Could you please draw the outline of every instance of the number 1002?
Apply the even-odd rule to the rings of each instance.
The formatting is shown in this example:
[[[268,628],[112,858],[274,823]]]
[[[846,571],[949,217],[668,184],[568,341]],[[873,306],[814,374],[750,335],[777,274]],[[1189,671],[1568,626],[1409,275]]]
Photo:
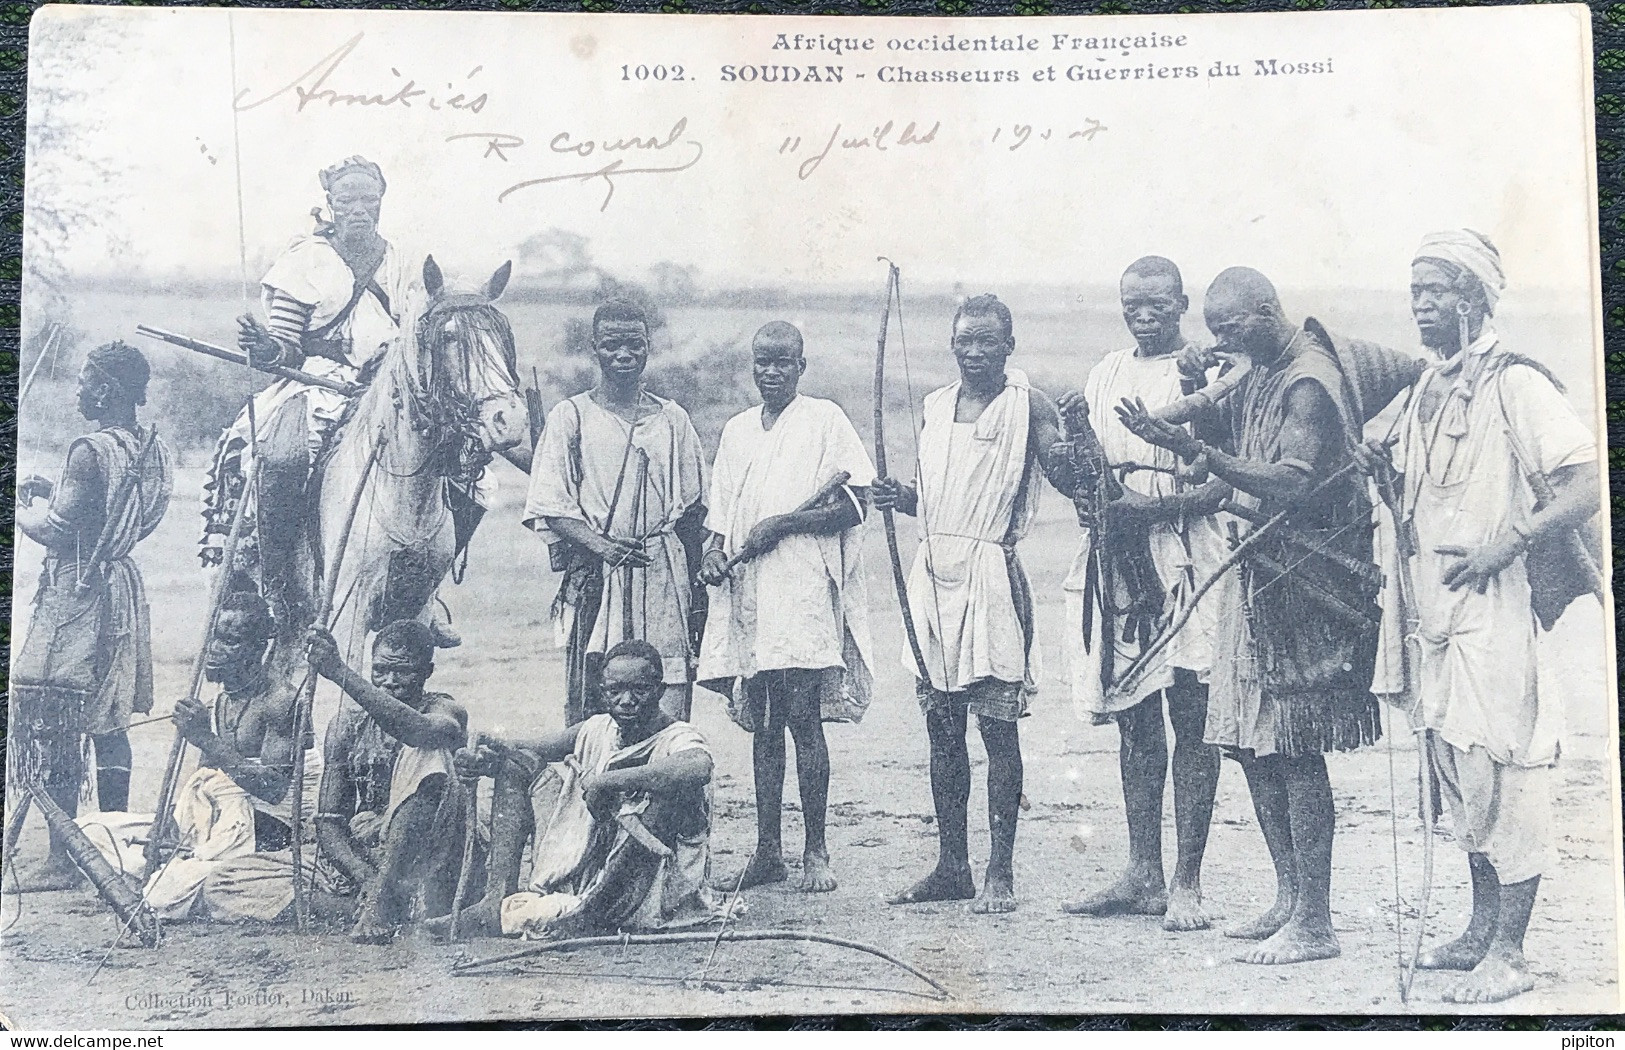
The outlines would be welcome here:
[[[621,69],[623,81],[646,81],[650,80],[661,81],[685,81],[684,68],[679,65],[668,66],[662,65],[639,65],[635,66],[623,65]]]

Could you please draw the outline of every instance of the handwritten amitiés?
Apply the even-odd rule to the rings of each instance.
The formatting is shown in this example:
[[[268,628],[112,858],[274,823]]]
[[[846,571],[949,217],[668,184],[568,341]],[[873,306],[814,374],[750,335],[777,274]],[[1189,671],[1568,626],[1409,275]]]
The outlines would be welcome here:
[[[403,76],[397,68],[389,67],[388,74],[393,80],[386,86],[359,86],[355,78],[337,87],[334,83],[341,74],[341,68],[362,43],[365,33],[358,33],[288,82],[261,97],[253,97],[253,88],[242,89],[233,100],[237,111],[249,111],[289,95],[295,100],[294,112],[298,113],[313,105],[371,108],[414,108],[419,105],[431,110],[444,109],[480,113],[487,104],[488,94],[477,90],[472,83],[484,67],[476,65],[466,74],[462,88],[448,81],[444,91],[420,85],[415,79]],[[345,69],[343,75],[364,80],[364,76]]]

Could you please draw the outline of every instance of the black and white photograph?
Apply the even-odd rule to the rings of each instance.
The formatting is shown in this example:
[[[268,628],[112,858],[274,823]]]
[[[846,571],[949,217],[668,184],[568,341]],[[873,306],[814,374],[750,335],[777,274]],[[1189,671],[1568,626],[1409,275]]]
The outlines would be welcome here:
[[[863,1014],[1606,1014],[1621,1010],[1620,798],[1590,22],[1581,4],[1465,9],[1013,18],[749,16],[41,7],[30,26],[14,585],[0,913],[0,1017],[8,1028],[154,1030]]]

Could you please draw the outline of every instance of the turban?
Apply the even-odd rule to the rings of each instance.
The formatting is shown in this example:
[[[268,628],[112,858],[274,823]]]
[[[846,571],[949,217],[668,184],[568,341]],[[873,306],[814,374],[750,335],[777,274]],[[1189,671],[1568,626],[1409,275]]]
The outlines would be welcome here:
[[[342,177],[349,174],[363,174],[375,180],[378,184],[381,192],[386,189],[387,185],[381,170],[377,164],[357,155],[346,158],[336,164],[322,170],[318,176],[323,191],[330,192],[334,184]]]
[[[1488,238],[1470,229],[1431,233],[1424,238],[1415,255],[1415,261],[1442,261],[1475,277],[1482,285],[1489,310],[1493,313],[1498,299],[1506,284],[1498,250]]]
[[[146,391],[150,376],[150,368],[143,354],[136,348],[120,340],[94,347],[87,356],[87,364],[94,370],[119,387],[139,405],[145,405]]]

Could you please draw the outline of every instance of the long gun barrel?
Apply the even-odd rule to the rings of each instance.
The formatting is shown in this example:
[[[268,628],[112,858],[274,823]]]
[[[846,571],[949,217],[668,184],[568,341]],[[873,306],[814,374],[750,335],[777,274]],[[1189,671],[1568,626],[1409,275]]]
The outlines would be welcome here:
[[[279,365],[253,365],[244,354],[173,332],[142,324],[136,326],[136,331],[140,334],[209,356],[239,365],[247,365],[267,374],[330,390],[348,397],[356,396],[362,390],[359,386],[317,376],[301,370]]]
[[[37,783],[25,783],[27,794],[41,811],[51,832],[64,844],[70,858],[91,883],[99,897],[112,909],[124,925],[144,947],[156,947],[159,937],[158,924],[147,904],[121,873],[111,866],[88,836],[50,797]]]

